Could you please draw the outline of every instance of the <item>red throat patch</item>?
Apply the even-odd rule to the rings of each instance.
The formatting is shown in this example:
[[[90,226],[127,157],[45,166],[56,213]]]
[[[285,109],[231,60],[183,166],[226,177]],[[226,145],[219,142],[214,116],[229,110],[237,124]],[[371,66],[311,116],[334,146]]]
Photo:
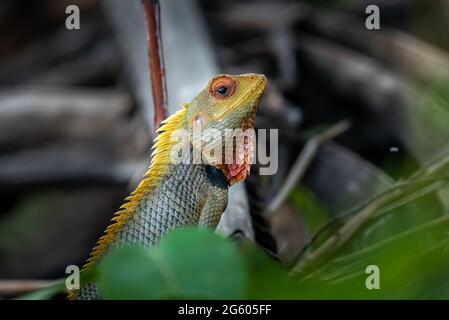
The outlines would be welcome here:
[[[253,153],[253,149],[255,144],[250,137],[246,136],[244,138],[243,156],[237,157],[236,152],[237,147],[234,147],[233,152],[234,153],[233,158],[236,163],[222,165],[222,171],[224,171],[230,185],[240,182],[246,179],[250,172],[251,158]],[[237,158],[241,161],[236,161]]]

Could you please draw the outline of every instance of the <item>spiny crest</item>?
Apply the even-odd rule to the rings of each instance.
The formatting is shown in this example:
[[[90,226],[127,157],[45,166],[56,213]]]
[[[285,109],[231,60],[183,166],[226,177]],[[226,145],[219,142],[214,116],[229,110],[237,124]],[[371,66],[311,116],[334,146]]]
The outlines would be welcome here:
[[[116,238],[118,234],[127,221],[135,212],[139,204],[142,197],[150,192],[152,188],[156,187],[168,172],[169,168],[171,147],[173,142],[171,142],[171,135],[174,130],[181,128],[185,120],[186,108],[187,105],[182,105],[182,109],[178,111],[163,121],[161,127],[156,131],[160,134],[154,140],[151,164],[144,177],[135,190],[129,196],[125,198],[125,202],[114,215],[112,219],[113,223],[108,226],[102,237],[98,241],[85,265],[83,266],[82,270],[85,271],[89,270],[98,263],[101,258],[105,253],[109,246]],[[69,295],[69,299],[76,299],[79,290],[73,290]]]

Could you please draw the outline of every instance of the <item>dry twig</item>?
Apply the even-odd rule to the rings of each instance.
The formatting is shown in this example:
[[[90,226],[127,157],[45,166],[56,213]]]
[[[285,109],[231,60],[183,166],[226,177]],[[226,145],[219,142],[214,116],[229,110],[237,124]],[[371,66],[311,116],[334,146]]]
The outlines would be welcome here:
[[[351,124],[347,121],[342,121],[331,127],[331,128],[320,134],[311,138],[306,144],[303,150],[292,167],[284,184],[278,193],[268,206],[267,211],[269,213],[275,212],[288,196],[293,188],[303,176],[319,148],[322,144],[332,139],[346,131]]]

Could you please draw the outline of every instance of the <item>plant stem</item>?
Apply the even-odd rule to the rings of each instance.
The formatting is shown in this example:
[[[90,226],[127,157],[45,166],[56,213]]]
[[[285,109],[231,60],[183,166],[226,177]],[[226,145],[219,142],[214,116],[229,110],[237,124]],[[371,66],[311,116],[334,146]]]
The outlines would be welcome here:
[[[148,51],[153,100],[154,104],[154,129],[157,130],[159,128],[161,121],[165,119],[167,115],[167,91],[165,77],[165,73],[163,57],[163,50],[161,37],[160,14],[160,5],[158,0],[143,0],[144,9],[148,34]]]

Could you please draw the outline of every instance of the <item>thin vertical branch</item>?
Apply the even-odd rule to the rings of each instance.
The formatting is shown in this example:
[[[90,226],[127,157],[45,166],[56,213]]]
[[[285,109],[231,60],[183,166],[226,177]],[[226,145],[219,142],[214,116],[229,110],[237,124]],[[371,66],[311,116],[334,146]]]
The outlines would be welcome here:
[[[163,56],[163,52],[161,35],[160,4],[158,0],[143,0],[143,4],[145,13],[148,36],[148,50],[150,70],[150,74],[154,106],[154,129],[159,128],[161,121],[167,117],[167,94]]]

